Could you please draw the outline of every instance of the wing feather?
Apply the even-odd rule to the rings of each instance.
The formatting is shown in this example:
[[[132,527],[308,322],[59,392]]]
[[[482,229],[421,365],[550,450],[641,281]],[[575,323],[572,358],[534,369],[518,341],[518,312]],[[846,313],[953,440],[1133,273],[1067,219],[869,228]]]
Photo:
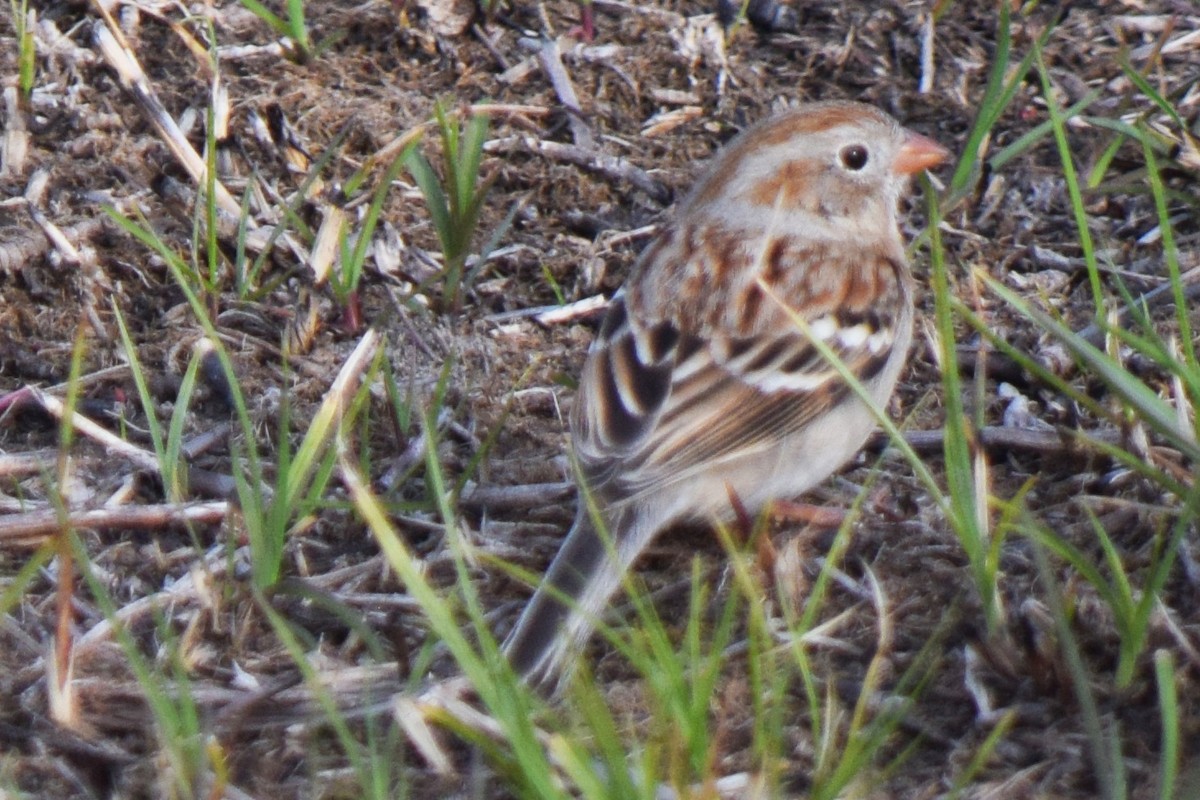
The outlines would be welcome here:
[[[574,413],[576,455],[593,491],[601,492],[611,501],[652,493],[697,471],[779,443],[782,438],[799,431],[844,398],[849,390],[835,368],[824,360],[807,336],[769,300],[759,312],[761,324],[748,335],[703,338],[675,323],[660,320],[640,327],[626,308],[627,296],[617,295],[590,353]],[[868,381],[883,368],[891,354],[897,320],[883,317],[878,310],[847,308],[808,320],[811,337],[822,339],[860,381]],[[881,268],[900,268],[888,259],[881,259]]]

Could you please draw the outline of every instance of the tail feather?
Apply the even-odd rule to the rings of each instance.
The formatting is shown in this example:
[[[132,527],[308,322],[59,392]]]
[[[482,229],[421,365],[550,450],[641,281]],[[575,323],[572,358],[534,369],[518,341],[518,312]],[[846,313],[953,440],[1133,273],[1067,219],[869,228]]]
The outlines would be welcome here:
[[[569,671],[571,658],[579,653],[620,584],[624,573],[649,542],[655,531],[633,519],[614,519],[609,523],[611,535],[605,536],[598,531],[589,514],[584,511],[578,517],[537,591],[531,598],[504,646],[504,651],[512,667],[528,685],[551,690]]]

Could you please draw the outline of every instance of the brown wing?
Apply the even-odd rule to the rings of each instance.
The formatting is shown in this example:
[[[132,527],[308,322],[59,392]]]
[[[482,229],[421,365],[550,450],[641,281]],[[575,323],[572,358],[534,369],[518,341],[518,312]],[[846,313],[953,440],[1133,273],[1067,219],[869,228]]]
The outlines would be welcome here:
[[[617,295],[584,370],[573,421],[576,455],[593,489],[615,499],[654,491],[667,483],[685,478],[690,472],[777,442],[780,438],[800,430],[843,397],[848,390],[835,368],[824,360],[807,336],[780,310],[778,323],[744,339],[718,338],[705,341],[664,321],[643,329],[627,313],[624,296]],[[866,381],[883,368],[891,349],[894,319],[884,319],[873,311],[807,320],[812,337],[823,339],[853,374]]]

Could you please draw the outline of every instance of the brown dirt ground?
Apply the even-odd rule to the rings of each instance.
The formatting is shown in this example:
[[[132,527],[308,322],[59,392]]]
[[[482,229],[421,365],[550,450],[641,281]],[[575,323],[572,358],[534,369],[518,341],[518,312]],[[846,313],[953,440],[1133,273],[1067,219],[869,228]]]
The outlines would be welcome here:
[[[430,116],[435,99],[530,106],[495,118],[490,133],[501,150],[484,164],[495,181],[480,230],[491,232],[516,203],[514,223],[453,321],[409,302],[439,248],[413,185],[389,194],[384,227],[400,244],[396,264],[369,263],[361,294],[365,318],[386,334],[394,373],[419,401],[432,395],[442,363],[453,358],[443,461],[459,473],[496,425],[504,425],[474,480],[481,484],[536,484],[566,480],[564,415],[591,330],[586,323],[546,326],[500,314],[557,302],[551,277],[569,301],[615,290],[645,239],[621,234],[654,223],[667,206],[627,182],[510,144],[520,135],[570,143],[571,124],[536,61],[521,75],[523,31],[567,34],[578,18],[573,2],[514,3],[478,32],[436,32],[422,10],[401,3],[322,0],[308,4],[314,39],[332,44],[305,65],[279,58],[262,23],[232,3],[203,7],[225,52],[219,69],[233,107],[227,182],[237,195],[252,173],[279,195],[291,198],[301,179],[252,131],[251,120],[275,106],[313,156],[335,147],[323,179],[342,182],[381,147]],[[27,161],[0,181],[0,392],[66,381],[76,336],[84,341],[83,375],[124,364],[115,313],[124,314],[165,418],[200,330],[160,260],[100,216],[104,202],[137,209],[166,241],[186,254],[193,228],[191,208],[170,198],[169,180],[192,185],[92,44],[93,9],[81,2],[33,3],[43,26]],[[663,0],[644,4],[596,3],[599,36],[590,46],[564,38],[565,63],[599,151],[628,160],[674,194],[687,188],[701,162],[740,127],[791,101],[850,97],[877,104],[914,128],[960,151],[977,109],[994,48],[995,11],[991,3],[955,2],[937,23],[932,90],[918,93],[925,2],[843,0],[797,4],[800,26],[793,32],[737,31],[721,59],[704,47],[706,3]],[[972,797],[1090,797],[1097,794],[1081,716],[1058,656],[1029,544],[1010,540],[1002,554],[1006,645],[987,645],[962,551],[899,456],[888,455],[844,565],[853,580],[869,568],[883,585],[894,631],[887,664],[898,678],[932,640],[936,666],[901,736],[915,751],[873,796],[941,797],[991,731],[964,686],[969,651],[983,659],[973,670],[997,707],[1017,711],[1014,727],[969,789]],[[165,627],[182,639],[192,688],[231,759],[231,780],[254,797],[343,797],[322,733],[288,728],[302,712],[276,698],[243,707],[233,680],[242,669],[268,687],[296,670],[239,580],[226,577],[221,543],[237,531],[232,524],[85,532],[84,546],[120,607],[191,576],[204,587],[132,626],[144,652],[155,657]],[[162,773],[145,706],[119,647],[108,639],[79,650],[74,666],[82,722],[76,731],[50,721],[45,663],[57,625],[55,569],[46,568],[0,624],[0,782],[33,797],[155,797]],[[291,539],[277,608],[307,632],[322,669],[362,680],[359,697],[384,697],[403,683],[423,629],[399,601],[372,540],[344,509],[329,508]],[[1048,140],[992,175],[949,216],[944,236],[955,275],[982,267],[1082,328],[1092,313],[1057,154]],[[356,338],[305,267],[281,247],[270,260],[277,287],[252,302],[226,291],[210,300],[270,454],[283,392],[289,396],[292,434],[300,434]],[[1175,519],[1177,501],[1102,457],[1012,449],[992,451],[991,492],[1008,498],[1032,480],[1028,503],[1047,524],[1100,560],[1084,507],[1101,517],[1131,568],[1146,563],[1156,536]],[[1138,30],[1112,15],[1178,16],[1169,37],[1200,29],[1195,7],[1185,0],[1073,3],[1044,56],[1062,103],[1101,89],[1093,114],[1111,117],[1150,110],[1120,71],[1120,52],[1155,45],[1161,29]],[[1109,613],[1090,587],[1061,568],[1103,721],[1119,728],[1134,796],[1152,794],[1161,738],[1150,658],[1144,656],[1131,689],[1112,689],[1117,639]],[[178,7],[157,3],[158,14],[122,9],[126,35],[164,106],[177,120],[195,115],[189,138],[199,149],[209,89],[204,66],[165,21],[184,22]],[[1187,768],[1200,752],[1200,619],[1194,531],[1167,588],[1150,643],[1176,654]],[[1107,191],[1088,196],[1093,234],[1114,263],[1161,271],[1161,246],[1140,240],[1157,223],[1134,147],[1119,152]],[[525,508],[463,511],[482,549],[540,572],[551,558],[574,505],[569,494]],[[81,440],[68,497],[79,508],[162,501],[157,479]],[[878,641],[875,613],[850,590],[838,590],[828,613],[856,608],[840,648],[820,656],[849,704]],[[406,536],[446,585],[454,579],[418,474],[382,490]],[[893,410],[915,430],[936,430],[941,422],[938,374],[929,338],[920,336]],[[129,371],[115,370],[85,383],[84,411],[110,421],[124,412],[129,439],[148,447]],[[1193,44],[1150,65],[1152,79],[1189,121],[1197,119],[1200,52]],[[729,771],[748,768],[745,675],[735,662],[717,700]],[[644,578],[661,598],[678,597],[695,531],[668,535],[645,561]],[[6,455],[53,452],[59,436],[44,414],[29,410],[0,416],[0,446]],[[365,452],[378,479],[419,433],[389,423],[386,403],[376,397]],[[1036,75],[1031,73],[991,138],[993,153],[1047,117]],[[386,643],[383,659],[368,655],[361,637],[298,593],[302,584],[342,597]],[[84,250],[74,265],[48,246],[20,199],[36,170],[46,174],[39,208]],[[1096,425],[1070,403],[1019,373],[1005,378],[1033,402],[1033,414],[1054,425]],[[1197,241],[1195,170],[1168,163],[1182,251]],[[479,569],[478,588],[505,630],[525,590],[496,570]],[[4,513],[47,503],[46,483],[37,471],[0,475]],[[869,454],[808,499],[846,508],[871,472]],[[1042,357],[1048,344],[993,302],[991,323],[1019,348]],[[636,704],[625,668],[596,647],[596,667],[614,704]],[[230,419],[217,391],[207,390],[188,416],[189,436],[212,430]],[[311,307],[319,320],[286,374],[276,350],[287,329]],[[1078,164],[1091,166],[1112,138],[1101,129],[1078,124],[1069,132]],[[103,620],[101,609],[81,586],[69,620],[79,642]],[[9,86],[17,72],[12,19],[0,15],[0,71]],[[1048,7],[1014,22],[1018,58],[1052,16]],[[801,793],[813,748],[799,726],[789,784]],[[228,475],[232,443],[223,440],[194,459],[194,466]],[[0,543],[0,576],[15,575],[32,550]],[[702,535],[700,551],[715,584],[721,583],[720,547]],[[413,765],[414,796],[451,792]],[[825,535],[795,540],[811,566],[830,543]],[[987,421],[999,425],[1007,406],[988,377]],[[682,114],[676,127],[647,131],[648,122],[669,111]],[[204,548],[215,548],[214,574],[196,568]],[[924,227],[914,202],[905,230]],[[1157,387],[1163,376],[1144,364],[1143,377]]]

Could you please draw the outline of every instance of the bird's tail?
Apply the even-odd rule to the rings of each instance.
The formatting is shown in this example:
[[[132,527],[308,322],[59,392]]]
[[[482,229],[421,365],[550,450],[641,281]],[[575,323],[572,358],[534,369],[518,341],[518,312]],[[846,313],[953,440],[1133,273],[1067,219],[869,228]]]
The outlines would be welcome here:
[[[579,654],[618,587],[626,570],[648,543],[654,531],[639,523],[637,513],[618,514],[608,521],[606,533],[599,530],[585,503],[581,503],[580,513],[538,589],[530,600],[504,645],[504,651],[512,667],[527,684],[548,691],[553,691],[569,671],[572,659]]]

